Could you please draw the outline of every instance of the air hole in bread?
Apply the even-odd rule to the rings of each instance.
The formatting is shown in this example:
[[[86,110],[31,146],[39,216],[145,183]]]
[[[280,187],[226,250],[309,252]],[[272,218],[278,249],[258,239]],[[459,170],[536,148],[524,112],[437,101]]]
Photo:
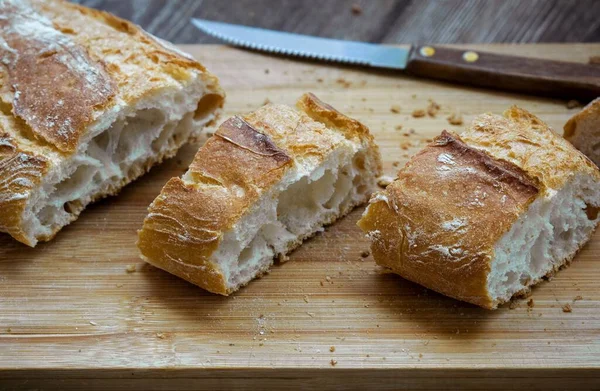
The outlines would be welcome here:
[[[194,132],[199,133],[203,126],[214,118],[214,114],[209,107],[200,116],[196,116],[197,104],[200,92],[190,93],[183,90],[168,96],[157,97],[138,103],[138,110],[130,110],[114,120],[104,131],[91,132],[90,139],[81,144],[79,151],[61,165],[57,165],[46,177],[46,182],[35,196],[31,197],[27,213],[29,234],[34,245],[38,237],[51,237],[56,230],[74,220],[86,205],[97,198],[97,194],[109,194],[144,173],[152,164],[157,156],[170,155]],[[209,102],[217,100],[212,93]]]
[[[528,209],[496,245],[492,268],[487,281],[490,294],[494,301],[501,302],[508,300],[516,293],[525,290],[531,281],[537,281],[543,277],[554,272],[568,260],[589,237],[597,224],[599,205],[592,204],[600,191],[597,184],[590,177],[576,177],[557,192],[537,198]]]
[[[213,94],[206,94],[198,103],[197,107],[194,114],[194,119],[197,120],[201,119],[205,117],[223,104],[223,98],[221,95]]]
[[[279,186],[262,196],[260,200],[246,216],[225,234],[219,249],[213,255],[212,261],[220,266],[231,290],[236,289],[267,270],[273,264],[274,258],[284,258],[287,253],[296,247],[306,238],[322,230],[323,225],[330,224],[357,204],[365,201],[367,191],[374,185],[372,176],[367,169],[364,157],[354,158],[353,152],[341,148],[319,166],[307,172],[300,167],[289,170]]]

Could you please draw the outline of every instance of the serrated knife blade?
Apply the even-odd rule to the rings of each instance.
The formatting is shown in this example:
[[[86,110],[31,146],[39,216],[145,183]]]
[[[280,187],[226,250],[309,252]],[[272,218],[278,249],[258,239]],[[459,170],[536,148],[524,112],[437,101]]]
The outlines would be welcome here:
[[[358,42],[315,37],[244,26],[193,18],[192,22],[197,28],[214,37],[233,45],[258,50],[274,53],[322,60],[395,69],[405,69],[409,53],[408,49]]]
[[[539,59],[428,45],[410,47],[406,48],[309,36],[198,19],[192,19],[192,23],[198,28],[208,34],[230,44],[256,50],[300,57],[399,70],[404,70],[411,75],[477,86],[566,99],[578,99],[588,101],[600,96],[600,67],[580,63]]]

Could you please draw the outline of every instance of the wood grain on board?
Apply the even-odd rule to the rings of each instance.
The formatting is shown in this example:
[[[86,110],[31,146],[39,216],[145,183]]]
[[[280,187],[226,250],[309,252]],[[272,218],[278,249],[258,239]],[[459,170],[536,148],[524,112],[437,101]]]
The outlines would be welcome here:
[[[115,196],[91,206],[52,241],[32,249],[0,234],[0,389],[17,387],[110,389],[217,388],[236,389],[270,387],[362,388],[366,387],[428,389],[453,386],[472,389],[508,389],[517,380],[530,389],[600,388],[600,233],[580,252],[572,266],[533,290],[531,307],[523,300],[491,312],[441,296],[377,268],[371,257],[360,256],[369,244],[355,224],[363,208],[329,227],[292,254],[289,262],[274,267],[271,272],[229,298],[210,294],[169,274],[141,262],[134,243],[148,206],[169,178],[183,174],[198,146],[190,146]],[[449,125],[447,116],[460,113],[465,124],[480,112],[500,113],[514,103],[528,109],[558,130],[577,109],[567,109],[566,102],[459,86],[405,77],[397,73],[295,60],[213,45],[182,46],[218,75],[227,94],[226,116],[255,109],[268,100],[291,104],[306,90],[369,126],[381,148],[386,174],[391,175],[443,128],[459,132],[465,125]],[[581,62],[600,53],[600,44],[469,46],[476,49]],[[412,118],[412,111],[426,108],[432,99],[442,107],[436,117]],[[567,303],[573,312],[562,312]]]

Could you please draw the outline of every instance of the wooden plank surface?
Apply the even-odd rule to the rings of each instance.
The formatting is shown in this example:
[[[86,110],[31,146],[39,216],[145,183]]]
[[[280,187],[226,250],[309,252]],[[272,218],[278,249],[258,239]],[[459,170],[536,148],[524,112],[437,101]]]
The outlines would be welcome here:
[[[600,232],[581,252],[572,266],[533,290],[534,308],[529,308],[522,299],[513,310],[506,306],[491,312],[438,295],[394,275],[381,273],[371,258],[360,257],[369,244],[355,224],[363,207],[307,242],[284,263],[230,298],[213,295],[140,261],[134,242],[147,208],[168,178],[183,174],[197,147],[192,145],[127,188],[119,195],[94,204],[51,242],[32,249],[0,234],[0,387],[77,388],[85,384],[88,388],[143,389],[214,387],[231,389],[288,385],[297,387],[350,388],[372,385],[391,388],[431,389],[453,384],[474,389],[506,389],[518,378],[533,389],[559,389],[577,385],[583,389],[600,387]],[[534,112],[558,130],[577,109],[567,109],[565,102],[470,88],[404,77],[397,73],[298,61],[220,46],[183,46],[215,73],[228,93],[225,116],[255,109],[267,100],[292,104],[304,91],[311,91],[340,110],[368,124],[381,148],[386,174],[391,174],[443,128],[458,131],[463,127],[450,125],[445,118],[453,112],[461,112],[466,123],[481,112],[499,113],[514,103]],[[600,44],[580,45],[506,45],[474,46],[479,49],[583,62],[600,52]],[[411,111],[427,107],[430,98],[443,107],[437,117],[412,118]],[[562,312],[564,304],[572,305],[572,313]],[[136,265],[136,272],[127,273],[127,265]],[[391,112],[392,105],[400,106],[400,113]]]
[[[157,36],[178,43],[218,43],[215,39],[201,33],[188,22],[191,17],[196,17],[305,34],[373,42],[413,44],[422,43],[480,43],[503,42],[525,43],[546,42],[600,42],[600,2],[595,0],[403,0],[227,0],[130,0],[126,1],[104,0],[74,0],[87,6],[109,11],[119,16],[133,21]],[[360,13],[352,12],[354,4],[358,6]]]

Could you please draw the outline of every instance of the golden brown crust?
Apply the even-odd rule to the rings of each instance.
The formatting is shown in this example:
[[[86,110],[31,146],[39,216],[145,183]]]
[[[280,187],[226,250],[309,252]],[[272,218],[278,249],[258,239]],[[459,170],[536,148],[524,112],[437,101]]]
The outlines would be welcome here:
[[[50,20],[44,16],[35,12],[26,2],[7,1],[0,4],[0,11],[5,17],[0,20],[0,34],[5,43],[2,47],[3,62],[7,73],[7,80],[14,93],[12,101],[13,113],[24,120],[36,136],[55,146],[62,152],[74,152],[80,138],[87,126],[94,118],[95,110],[107,107],[115,92],[114,82],[105,71],[103,64],[91,60],[83,47],[76,44],[66,36],[55,30]]]
[[[108,126],[118,112],[170,89],[176,91],[201,81],[209,98],[200,101],[198,111],[203,111],[202,105],[208,105],[206,113],[222,107],[224,94],[218,84],[218,80],[194,59],[148,34],[133,24],[109,14],[60,0],[7,0],[0,3],[0,11],[5,17],[0,20],[0,128],[17,150],[42,163],[35,176],[30,178],[32,190],[39,187],[45,174],[58,170],[62,163],[78,152],[81,143],[87,141],[92,128]],[[30,245],[36,244],[31,237],[25,238],[22,232],[24,221],[22,215],[24,206],[35,191],[26,192],[28,198],[19,203],[6,201],[11,187],[0,187],[4,199],[0,196],[0,231],[10,233],[18,240]],[[120,188],[148,170],[153,164],[173,155],[186,140],[177,140],[172,147],[129,169],[127,177],[85,200],[73,201],[73,221],[88,202],[119,192]],[[0,186],[10,181],[18,172],[4,171],[0,177]],[[52,232],[36,240],[49,240],[61,227],[56,227]],[[196,138],[198,132],[192,132],[191,139]]]
[[[478,116],[468,128],[461,134],[461,138],[469,145],[484,150],[495,158],[509,161],[516,165],[538,180],[544,189],[553,190],[559,189],[576,175],[584,173],[600,179],[600,173],[594,164],[563,138],[554,133],[550,127],[534,115],[513,105],[503,116],[488,114]]]
[[[233,117],[222,124],[213,137],[200,148],[183,179],[172,178],[149,208],[149,213],[139,234],[138,246],[144,260],[181,277],[212,292],[227,295],[239,287],[227,287],[218,264],[211,261],[211,256],[217,249],[224,235],[255,205],[259,198],[272,188],[294,164],[296,158],[313,158],[321,161],[345,139],[338,131],[329,129],[322,123],[313,120],[304,113],[282,105],[268,105],[243,117]]]
[[[7,232],[18,240],[23,242],[27,241],[26,235],[20,223],[22,214],[25,208],[30,193],[39,182],[41,177],[47,172],[48,166],[48,162],[42,157],[34,155],[30,153],[19,150],[14,140],[6,133],[0,132],[0,231]]]
[[[226,286],[219,266],[210,261],[210,257],[218,247],[224,233],[231,228],[260,196],[262,192],[281,179],[286,167],[292,163],[290,157],[273,143],[269,137],[251,126],[241,117],[233,117],[224,122],[213,136],[199,149],[186,177],[190,181],[186,183],[178,178],[172,178],[163,189],[160,195],[149,207],[149,213],[139,234],[138,246],[145,260],[212,292],[225,295],[230,293]]]
[[[494,246],[535,199],[559,190],[576,175],[589,175],[600,181],[600,172],[592,163],[535,116],[517,107],[512,107],[501,116],[486,114],[477,117],[466,131],[458,137],[445,132],[435,142],[413,157],[404,169],[399,172],[398,179],[381,192],[372,197],[370,206],[358,224],[372,238],[372,249],[376,262],[391,269],[404,277],[449,296],[491,309],[499,305],[488,294],[487,277],[494,254]],[[539,281],[529,281],[528,286],[535,284]]]
[[[306,93],[297,101],[297,107],[304,111],[307,115],[315,120],[323,123],[330,127],[342,132],[348,139],[359,138],[368,143],[370,152],[368,159],[371,165],[370,169],[374,172],[382,173],[382,164],[378,146],[375,142],[373,137],[366,126],[354,119],[348,117],[331,106],[325,103],[311,93]]]
[[[600,166],[600,97],[591,102],[582,110],[569,119],[564,128],[564,138],[570,142],[590,159],[598,166]]]
[[[511,163],[497,160],[463,143],[459,137],[445,131],[427,147],[412,158],[394,182],[372,200],[367,212],[359,222],[359,226],[370,235],[373,242],[372,248],[376,263],[391,269],[404,277],[444,294],[491,309],[493,304],[487,293],[486,281],[494,245],[532,201],[538,193],[536,182],[520,169]]]

